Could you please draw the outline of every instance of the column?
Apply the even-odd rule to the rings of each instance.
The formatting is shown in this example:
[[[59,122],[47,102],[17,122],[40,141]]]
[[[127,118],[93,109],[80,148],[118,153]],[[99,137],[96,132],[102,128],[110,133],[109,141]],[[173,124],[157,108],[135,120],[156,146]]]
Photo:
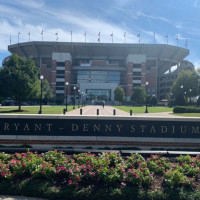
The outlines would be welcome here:
[[[53,91],[53,95],[56,95],[56,67],[57,65],[56,60],[52,60],[51,73],[51,87]]]
[[[126,84],[126,101],[130,101],[131,99],[131,97],[133,89],[133,62],[128,62],[126,66],[126,81],[127,79]]]

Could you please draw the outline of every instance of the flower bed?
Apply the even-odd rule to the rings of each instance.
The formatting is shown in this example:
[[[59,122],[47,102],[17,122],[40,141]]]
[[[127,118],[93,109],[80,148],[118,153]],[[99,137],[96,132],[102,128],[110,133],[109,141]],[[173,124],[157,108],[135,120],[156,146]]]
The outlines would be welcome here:
[[[131,154],[130,156],[124,157],[116,153],[104,153],[96,155],[89,153],[76,154],[71,156],[58,151],[51,151],[40,154],[27,151],[26,153],[18,153],[12,154],[0,153],[0,194],[13,194],[33,196],[43,197],[51,199],[104,199],[172,199],[176,197],[176,199],[200,199],[200,194],[199,190],[200,186],[199,180],[200,174],[200,156],[192,157],[188,155],[178,157],[173,161],[160,155],[152,155],[146,159],[139,154]]]

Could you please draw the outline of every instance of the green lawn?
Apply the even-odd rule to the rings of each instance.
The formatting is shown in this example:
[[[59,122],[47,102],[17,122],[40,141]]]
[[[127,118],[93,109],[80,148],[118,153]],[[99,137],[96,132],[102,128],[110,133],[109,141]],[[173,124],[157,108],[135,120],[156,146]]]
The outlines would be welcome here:
[[[38,106],[22,106],[21,109],[22,107],[22,112],[18,112],[18,107],[16,106],[11,106],[13,107],[9,107],[3,108],[5,107],[0,107],[0,113],[15,114],[38,114],[40,107]],[[42,106],[42,110],[43,114],[59,114],[63,113],[63,109],[65,108],[64,104],[63,106]],[[69,111],[73,110],[73,106],[68,106],[68,111]],[[77,105],[76,108],[78,107]]]
[[[200,117],[200,113],[173,113],[173,115],[181,116],[186,117]]]
[[[133,112],[134,113],[144,113],[145,111],[146,106],[145,108],[145,106],[141,107],[129,106],[113,106],[116,108],[129,113],[131,109]],[[172,112],[173,108],[165,107],[148,107],[148,112],[151,113],[166,112]]]

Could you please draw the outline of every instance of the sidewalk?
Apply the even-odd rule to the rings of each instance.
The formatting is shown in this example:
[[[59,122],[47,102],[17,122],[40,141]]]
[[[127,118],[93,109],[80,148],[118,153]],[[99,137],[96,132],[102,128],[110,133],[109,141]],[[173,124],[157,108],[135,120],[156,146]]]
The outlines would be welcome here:
[[[81,107],[78,109],[72,110],[74,111],[66,112],[67,117],[68,116],[81,116],[80,113],[80,109],[82,109],[82,116],[97,116],[97,108],[99,111],[99,116],[113,116],[114,114],[114,109],[115,111],[115,116],[126,117],[130,116],[130,113],[126,112],[123,111],[118,109],[111,106],[103,106],[105,107],[101,106],[88,105],[88,106]],[[152,113],[134,113],[134,109],[132,115],[134,117],[155,117],[172,118],[185,118],[181,116],[171,115],[172,113],[168,112]]]
[[[67,116],[80,116],[80,109],[82,109],[82,115],[85,116],[83,115],[92,116],[96,116],[97,114],[97,108],[99,111],[99,116],[113,116],[114,109],[115,111],[115,115],[120,116],[130,116],[130,114],[126,112],[122,111],[111,106],[104,106],[104,109],[103,106],[98,106],[94,105],[96,106],[85,106],[80,108],[66,113]]]
[[[17,196],[13,196],[11,197],[7,195],[0,195],[0,200],[47,200],[45,199],[37,198],[29,197]]]

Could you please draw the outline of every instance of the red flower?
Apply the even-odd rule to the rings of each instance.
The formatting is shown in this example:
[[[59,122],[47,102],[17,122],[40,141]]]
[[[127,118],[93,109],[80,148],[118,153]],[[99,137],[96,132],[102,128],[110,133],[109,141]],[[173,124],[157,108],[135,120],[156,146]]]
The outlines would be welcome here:
[[[72,180],[70,180],[69,179],[68,184],[72,184]]]
[[[0,175],[4,176],[7,174],[3,173]]]

